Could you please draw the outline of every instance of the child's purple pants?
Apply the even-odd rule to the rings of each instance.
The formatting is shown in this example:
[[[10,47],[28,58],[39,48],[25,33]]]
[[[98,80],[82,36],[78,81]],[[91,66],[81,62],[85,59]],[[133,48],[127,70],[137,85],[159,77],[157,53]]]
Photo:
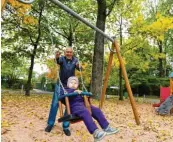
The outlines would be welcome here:
[[[103,130],[104,129],[109,125],[109,124],[105,117],[100,109],[96,107],[91,105],[91,109],[92,113],[91,115],[90,113],[86,107],[85,107],[83,103],[80,103],[80,106],[79,104],[74,106],[72,104],[71,109],[72,114],[74,114],[81,118],[84,122],[88,130],[92,135],[97,128],[98,130],[98,128],[94,122],[92,118],[92,117],[97,120],[97,121]]]

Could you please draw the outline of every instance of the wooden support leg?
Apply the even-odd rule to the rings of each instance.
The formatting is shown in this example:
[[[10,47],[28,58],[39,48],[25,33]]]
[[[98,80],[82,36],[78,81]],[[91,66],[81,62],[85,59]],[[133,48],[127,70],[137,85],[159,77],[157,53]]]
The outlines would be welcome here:
[[[70,115],[71,114],[69,101],[68,97],[65,97],[65,101],[67,110],[67,114]]]
[[[84,96],[84,102],[87,109],[88,109],[90,113],[91,115],[91,109],[87,96]]]
[[[173,115],[173,107],[170,111],[170,115]]]
[[[8,0],[1,0],[1,16],[3,11],[3,10],[6,5],[7,1]]]
[[[122,71],[123,76],[125,81],[126,88],[128,92],[128,94],[132,108],[136,122],[137,126],[138,125],[140,124],[139,117],[136,106],[133,96],[130,84],[128,79],[127,74],[124,63],[123,62],[122,58],[119,51],[119,47],[117,41],[114,41],[114,45],[116,50],[117,56],[119,60]]]
[[[173,81],[171,77],[170,80],[170,95],[173,95]]]
[[[139,117],[136,107],[132,92],[129,82],[127,75],[127,73],[122,59],[121,55],[119,51],[119,47],[117,42],[116,40],[113,42],[112,49],[115,49],[116,51],[117,56],[119,60],[122,71],[122,72],[125,82],[128,93],[129,99],[130,97],[130,102],[132,107],[136,122],[137,126],[138,125],[140,124]],[[103,104],[105,97],[105,96],[108,80],[110,73],[111,66],[113,57],[113,53],[110,53],[110,54],[107,70],[104,82],[104,85],[102,91],[100,103],[100,108],[104,107],[103,106]]]
[[[59,107],[60,117],[64,116],[63,115],[63,113],[62,102],[60,101],[58,101]]]
[[[105,98],[106,91],[108,83],[108,81],[111,69],[112,62],[113,58],[113,54],[115,53],[111,52],[110,53],[110,54],[107,68],[104,80],[103,88],[102,89],[102,93],[100,99],[99,107],[100,109],[104,106],[103,105]],[[112,43],[112,49],[115,50],[115,48]]]

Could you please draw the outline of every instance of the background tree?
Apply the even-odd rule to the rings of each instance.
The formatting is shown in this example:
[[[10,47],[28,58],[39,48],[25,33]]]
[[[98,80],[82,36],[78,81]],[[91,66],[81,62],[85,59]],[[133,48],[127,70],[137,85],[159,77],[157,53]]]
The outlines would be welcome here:
[[[117,1],[114,6],[112,14],[108,17],[107,24],[107,30],[115,36],[116,36],[116,39],[119,40],[120,46],[120,50],[121,48],[128,37],[130,37],[130,34],[128,30],[128,27],[130,27],[130,21],[136,17],[139,14],[141,7],[142,0],[140,1],[123,0],[121,1]],[[120,95],[119,99],[122,100],[123,100],[123,91],[122,76],[121,69],[119,66],[119,97]],[[123,55],[123,52],[120,53]],[[115,72],[117,69],[116,67],[116,69]],[[116,77],[117,79],[117,76]]]
[[[19,55],[14,54],[16,53],[10,52],[3,52],[1,56],[1,61],[2,59],[1,66],[2,69],[1,74],[2,82],[2,86],[5,85],[7,85],[8,88],[14,88],[16,89],[21,87],[21,85],[26,85],[24,81],[24,79],[25,81],[27,77],[26,73],[27,75],[26,63],[27,63],[25,58],[19,58]],[[19,79],[22,79],[20,82]]]
[[[21,53],[24,57],[26,54],[28,58],[29,56],[31,61],[28,73],[28,78],[25,95],[30,95],[30,91],[32,75],[33,71],[34,61],[38,47],[39,47],[39,42],[41,39],[41,24],[42,14],[44,6],[44,2],[40,0],[41,1],[36,1],[40,3],[39,4],[33,5],[32,9],[31,10],[31,5],[28,5],[20,3],[16,1],[9,1],[9,3],[11,6],[9,9],[7,6],[7,14],[8,14],[10,18],[7,16],[4,17],[8,19],[5,19],[4,22],[8,21],[9,25],[15,27],[13,26],[17,27],[15,33],[13,30],[13,39],[18,40],[19,40],[24,43],[26,43],[21,47],[23,48],[17,48],[16,51],[20,51],[20,55]],[[43,51],[41,47],[38,51]],[[4,23],[4,26],[7,27],[6,23]],[[35,9],[34,7],[35,5]]]
[[[98,32],[95,33],[94,48],[93,62],[92,71],[92,77],[91,86],[92,86],[91,90],[94,95],[96,95],[100,96],[102,88],[103,76],[103,72],[104,54],[104,36]],[[111,1],[101,0],[103,1],[97,0],[97,6],[98,6],[97,10],[97,14],[96,27],[97,27],[103,31],[105,31],[106,18],[111,12],[116,1],[116,0]]]
[[[172,1],[168,0],[162,1],[158,1],[158,3],[154,3],[149,0],[132,1],[128,0],[118,1],[114,7],[115,0],[99,1],[71,1],[62,1],[68,6],[92,23],[97,25],[100,29],[104,30],[111,35],[116,35],[121,44],[121,53],[126,66],[130,81],[132,84],[133,89],[138,90],[143,84],[150,85],[151,91],[155,87],[151,84],[156,84],[160,86],[165,78],[157,78],[160,72],[158,67],[161,62],[158,62],[161,58],[162,62],[162,69],[166,77],[172,69],[171,63],[173,55],[172,48],[172,17],[172,6],[171,8]],[[56,49],[63,53],[63,49],[67,46],[72,46],[74,49],[74,53],[84,65],[87,71],[82,73],[88,84],[92,83],[93,94],[99,95],[101,90],[102,85],[104,44],[104,38],[99,33],[95,32],[88,27],[69,15],[49,1],[48,0],[44,6],[44,10],[40,15],[42,3],[40,0],[36,1],[31,5],[24,5],[15,1],[9,0],[7,6],[2,15],[2,53],[5,55],[13,53],[20,58],[19,62],[25,60],[26,60],[24,69],[32,69],[35,62],[45,64],[45,62],[53,57]],[[117,80],[117,69],[118,61],[115,59],[112,73],[109,81],[109,85],[117,84],[121,78]],[[56,73],[56,69],[51,68],[50,72],[54,72],[45,77],[50,76],[52,83]],[[162,53],[159,53],[158,43],[161,43],[162,47]],[[30,58],[35,54],[34,59],[31,66]],[[92,67],[92,81],[90,81],[90,75],[91,65]],[[33,74],[29,74],[32,78],[31,82],[34,82]],[[4,71],[9,67],[3,65]],[[33,52],[35,47],[37,47],[36,52]],[[5,58],[3,57],[2,59],[5,64]],[[39,36],[39,43],[36,42]],[[107,58],[105,61],[105,66],[107,63]],[[95,34],[95,41],[94,38],[94,32]]]
[[[137,23],[133,25],[133,33],[134,31],[134,30],[138,29],[138,34],[143,34],[141,35],[145,38],[149,38],[147,39],[151,41],[149,42],[153,42],[153,44],[157,45],[158,49],[159,56],[158,59],[159,63],[157,68],[158,68],[160,78],[165,76],[164,66],[165,66],[163,61],[167,60],[166,59],[165,53],[165,49],[163,43],[165,40],[165,34],[171,29],[172,29],[173,24],[172,23],[172,17],[171,17],[168,15],[166,15],[160,11],[159,10],[159,4],[156,5],[154,2],[154,4],[150,3],[151,10],[149,10],[144,14],[148,14],[148,17],[146,18],[142,15],[137,18],[135,23]]]

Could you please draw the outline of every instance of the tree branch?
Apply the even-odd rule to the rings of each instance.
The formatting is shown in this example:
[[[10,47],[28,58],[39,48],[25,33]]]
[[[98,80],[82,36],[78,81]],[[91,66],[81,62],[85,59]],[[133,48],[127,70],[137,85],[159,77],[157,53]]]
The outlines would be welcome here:
[[[107,16],[110,14],[113,9],[114,6],[116,1],[118,0],[113,0],[111,4],[108,6],[107,7],[109,10],[106,15]]]

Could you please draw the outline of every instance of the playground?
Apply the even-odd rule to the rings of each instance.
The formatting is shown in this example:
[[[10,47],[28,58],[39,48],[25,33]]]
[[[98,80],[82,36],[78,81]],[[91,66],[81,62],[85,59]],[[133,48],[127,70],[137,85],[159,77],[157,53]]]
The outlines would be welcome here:
[[[3,93],[2,100],[2,118],[1,141],[4,142],[41,142],[62,142],[66,141],[71,142],[86,142],[93,141],[93,137],[87,131],[85,125],[81,122],[75,124],[71,124],[70,128],[72,135],[69,137],[63,133],[61,124],[57,120],[59,115],[58,113],[54,128],[51,133],[46,133],[44,130],[46,125],[47,117],[50,107],[51,95],[41,94],[34,94],[27,98],[22,95],[16,94],[7,91]],[[141,125],[136,125],[132,111],[128,100],[123,101],[119,101],[118,98],[113,98],[105,100],[105,107],[102,109],[111,124],[115,127],[118,127],[120,131],[118,134],[105,137],[101,142],[173,142],[173,117],[167,116],[160,116],[156,114],[154,108],[152,108],[152,101],[146,98],[145,103],[144,103],[141,97],[141,100],[137,102],[137,107],[140,114]],[[99,102],[93,99],[92,103],[98,107]],[[160,100],[154,100],[157,102]]]
[[[76,1],[42,0],[1,0],[1,22],[2,26],[1,43],[2,47],[1,58],[2,56],[1,87],[1,136],[2,142],[94,142],[173,142],[173,37],[173,12],[172,8],[173,2],[170,0],[161,1],[145,0],[128,0]],[[40,66],[40,70],[36,65]]]

